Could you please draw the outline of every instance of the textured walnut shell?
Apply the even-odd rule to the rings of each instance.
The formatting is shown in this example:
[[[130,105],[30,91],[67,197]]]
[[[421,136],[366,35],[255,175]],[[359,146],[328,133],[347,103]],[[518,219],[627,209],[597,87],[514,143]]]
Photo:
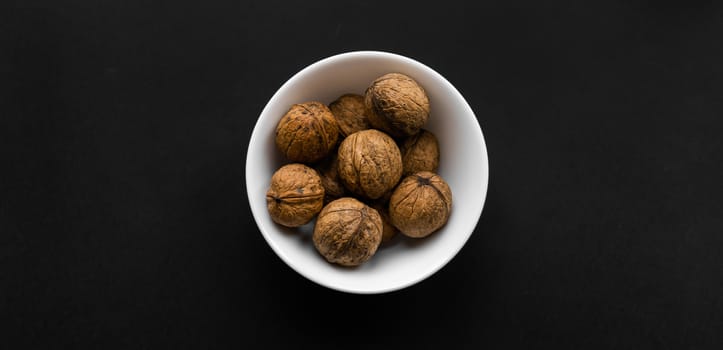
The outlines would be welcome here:
[[[351,197],[345,197],[333,201],[324,207],[317,218],[312,237],[315,248],[329,262],[345,266],[356,266],[362,264],[375,254],[382,239],[382,219],[376,210]]]
[[[356,94],[346,94],[341,96],[329,105],[329,108],[336,119],[342,138],[347,136],[355,132],[371,128],[365,110],[364,97]]]
[[[395,137],[414,135],[426,124],[430,113],[430,103],[425,91],[415,80],[408,76],[398,73],[390,73],[377,78],[367,89],[365,93],[365,104],[369,111],[368,120],[373,127],[384,131]]]
[[[402,155],[403,169],[403,175],[406,176],[417,172],[424,171],[436,172],[439,165],[439,146],[436,136],[432,133],[423,129],[418,133],[408,137],[401,142],[399,147]]]
[[[409,176],[402,180],[392,194],[389,205],[389,214],[393,225],[398,228],[400,232],[407,236],[417,238],[425,237],[442,227],[449,218],[452,206],[452,195],[449,186],[440,176],[430,172],[423,171]]]
[[[372,199],[378,198],[395,186],[401,177],[402,171],[401,155],[397,145],[391,137],[380,131],[372,129],[357,132],[344,139],[338,149],[339,177],[346,188],[355,194]]]
[[[318,161],[326,156],[336,146],[339,135],[339,130],[335,118],[327,106],[319,102],[312,101],[293,105],[277,124],[275,140],[276,146],[286,158],[294,162],[311,163]]]
[[[314,169],[302,164],[294,163],[282,166],[273,174],[270,187],[266,193],[267,208],[273,221],[288,227],[298,227],[310,222],[313,218],[323,207],[324,190],[320,178]]]
[[[331,152],[329,156],[315,166],[315,170],[319,173],[322,185],[325,191],[324,204],[326,204],[345,195],[346,194],[346,190],[339,177],[338,170],[338,152]]]

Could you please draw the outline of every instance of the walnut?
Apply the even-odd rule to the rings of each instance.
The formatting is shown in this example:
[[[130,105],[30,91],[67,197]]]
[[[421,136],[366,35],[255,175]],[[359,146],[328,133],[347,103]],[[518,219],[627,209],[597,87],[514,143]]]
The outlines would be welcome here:
[[[442,227],[447,221],[451,213],[452,201],[452,195],[449,186],[440,176],[430,172],[423,171],[409,176],[403,179],[394,191],[390,199],[389,212],[392,224],[407,236],[417,238],[425,237]]]
[[[273,174],[270,187],[266,193],[267,208],[273,221],[288,227],[298,227],[310,222],[313,218],[322,208],[323,204],[324,190],[320,178],[314,169],[300,163],[293,163],[282,166]]]
[[[330,110],[322,103],[312,101],[293,105],[277,124],[275,141],[278,149],[292,162],[313,163],[325,157],[337,144],[339,132],[336,120]]]
[[[346,188],[357,195],[372,199],[378,198],[391,189],[399,182],[402,172],[401,154],[396,144],[392,138],[383,132],[373,129],[356,132],[344,139],[338,149],[339,177]]]
[[[329,156],[315,166],[315,170],[319,173],[322,185],[325,191],[324,204],[326,204],[345,195],[346,194],[346,190],[341,181],[338,174],[338,153],[334,151],[335,152],[330,152]]]
[[[371,128],[365,110],[364,97],[356,94],[344,94],[329,105],[329,107],[335,118],[339,127],[341,138],[345,137],[355,132]]]
[[[365,92],[365,105],[368,110],[368,118],[371,125],[375,128],[382,130],[395,137],[409,136],[417,133],[427,122],[430,112],[429,100],[423,88],[411,77],[398,73],[390,73],[377,78]]]
[[[382,239],[382,219],[376,210],[351,197],[345,197],[333,201],[324,207],[317,218],[312,237],[314,245],[318,251],[327,261],[345,266],[356,266],[362,264],[375,254]]]
[[[423,129],[418,133],[408,137],[401,142],[399,147],[402,155],[403,169],[403,175],[406,176],[417,172],[424,171],[436,172],[439,164],[439,148],[436,136],[432,133]]]

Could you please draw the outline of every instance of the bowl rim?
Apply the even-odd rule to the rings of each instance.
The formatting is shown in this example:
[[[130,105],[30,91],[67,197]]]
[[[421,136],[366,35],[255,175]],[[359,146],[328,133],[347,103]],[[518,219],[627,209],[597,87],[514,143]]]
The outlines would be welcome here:
[[[318,285],[337,291],[355,294],[381,294],[400,290],[416,284],[432,276],[449,263],[461,250],[467,243],[478,224],[485,205],[488,193],[489,175],[489,164],[487,147],[480,123],[466,99],[445,77],[428,66],[412,58],[391,52],[372,50],[360,50],[339,53],[318,60],[302,68],[285,81],[274,93],[257,117],[247,148],[245,170],[246,193],[250,209],[258,230],[259,230],[267,243],[278,257],[288,266],[302,276]],[[381,288],[360,290],[327,283],[317,278],[311,273],[300,267],[292,260],[284,252],[262,227],[259,216],[264,214],[255,211],[251,196],[249,180],[252,166],[248,156],[252,147],[259,142],[260,134],[259,128],[262,118],[275,103],[278,98],[288,87],[293,85],[308,73],[330,63],[365,56],[397,60],[413,65],[427,73],[446,85],[445,89],[456,95],[463,104],[463,108],[477,121],[475,130],[482,146],[481,153],[484,171],[482,175],[481,184],[482,196],[479,211],[474,213],[474,225],[469,232],[465,232],[466,236],[460,245],[456,246],[448,255],[438,261],[433,267],[418,276],[401,283],[392,284]]]

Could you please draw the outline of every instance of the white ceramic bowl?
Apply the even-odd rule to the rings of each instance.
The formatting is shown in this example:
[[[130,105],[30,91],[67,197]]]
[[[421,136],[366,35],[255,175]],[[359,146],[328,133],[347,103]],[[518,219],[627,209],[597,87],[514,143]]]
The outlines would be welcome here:
[[[415,284],[436,272],[452,259],[464,245],[476,227],[481,214],[486,196],[489,174],[487,152],[482,132],[474,113],[460,93],[444,77],[418,61],[391,53],[372,51],[356,51],[337,55],[323,59],[305,68],[289,79],[273,96],[262,111],[251,136],[246,163],[246,180],[250,207],[259,228],[268,244],[283,261],[300,274],[321,285],[344,292],[369,294],[393,291]],[[289,229],[274,223],[268,214],[265,196],[272,175],[281,165],[288,163],[276,148],[274,142],[275,128],[279,120],[292,104],[314,100],[329,103],[344,93],[363,94],[368,85],[377,77],[390,72],[398,72],[411,76],[423,86],[430,98],[431,112],[426,128],[437,136],[440,146],[440,164],[438,172],[449,184],[453,197],[452,213],[446,225],[426,238],[415,240],[399,236],[386,246],[381,246],[372,258],[357,268],[344,268],[329,263],[315,250],[311,238],[313,222],[299,229]]]

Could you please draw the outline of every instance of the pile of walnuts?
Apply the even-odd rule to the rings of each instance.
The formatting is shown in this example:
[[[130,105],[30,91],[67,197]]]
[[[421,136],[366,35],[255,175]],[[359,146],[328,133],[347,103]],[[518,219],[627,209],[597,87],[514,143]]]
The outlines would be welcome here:
[[[363,95],[344,94],[329,105],[313,101],[293,105],[277,124],[275,139],[276,147],[291,163],[283,166],[274,173],[266,197],[268,210],[274,222],[289,227],[303,226],[316,218],[313,233],[313,242],[316,249],[327,261],[345,266],[358,266],[373,256],[382,242],[389,241],[399,232],[408,237],[417,238],[425,237],[436,231],[446,223],[451,213],[452,195],[448,184],[436,173],[439,163],[439,145],[434,134],[423,128],[429,119],[430,109],[429,100],[423,88],[411,77],[397,73],[389,73],[374,80]]]

